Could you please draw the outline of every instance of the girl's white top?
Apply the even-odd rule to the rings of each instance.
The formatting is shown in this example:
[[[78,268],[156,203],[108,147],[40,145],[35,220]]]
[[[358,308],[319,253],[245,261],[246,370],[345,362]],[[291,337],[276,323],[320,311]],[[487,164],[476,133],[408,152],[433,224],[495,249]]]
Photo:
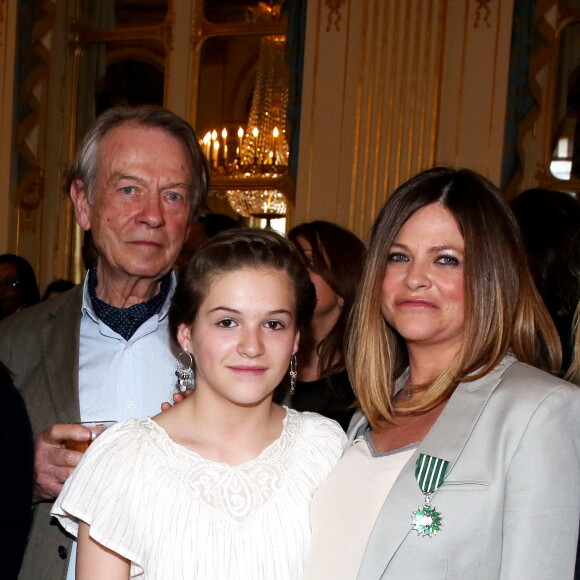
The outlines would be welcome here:
[[[52,511],[68,532],[77,535],[79,520],[90,524],[90,535],[99,543],[131,561],[131,576],[145,579],[258,580],[298,579],[302,576],[305,556],[310,544],[309,506],[314,492],[341,456],[346,445],[346,438],[338,423],[314,413],[301,413],[287,408],[281,435],[254,460],[235,466],[208,460],[171,440],[166,431],[150,418],[121,422],[104,432],[91,446],[67,482]]]

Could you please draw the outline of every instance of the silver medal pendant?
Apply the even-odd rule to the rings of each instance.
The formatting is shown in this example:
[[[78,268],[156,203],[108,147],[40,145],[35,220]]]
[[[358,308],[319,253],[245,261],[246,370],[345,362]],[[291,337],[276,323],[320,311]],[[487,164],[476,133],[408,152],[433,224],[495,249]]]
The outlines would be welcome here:
[[[440,512],[430,505],[430,498],[428,494],[425,498],[425,503],[422,507],[418,507],[417,511],[413,512],[412,516],[412,529],[416,531],[419,536],[426,536],[431,537],[435,536],[442,526],[442,520],[443,518]]]

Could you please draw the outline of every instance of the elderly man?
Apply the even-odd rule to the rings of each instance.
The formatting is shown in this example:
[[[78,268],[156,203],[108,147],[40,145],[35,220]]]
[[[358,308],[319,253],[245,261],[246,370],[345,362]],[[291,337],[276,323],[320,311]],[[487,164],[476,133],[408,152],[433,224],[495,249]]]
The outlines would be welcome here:
[[[209,170],[194,132],[187,123],[169,111],[150,107],[111,109],[99,117],[85,139],[70,174],[69,185],[77,222],[85,230],[91,230],[98,256],[97,267],[89,271],[83,284],[48,302],[17,313],[0,324],[0,359],[13,370],[15,383],[25,399],[36,435],[35,452],[36,483],[34,524],[19,578],[30,580],[74,578],[75,546],[49,515],[52,502],[81,457],[81,453],[64,448],[63,440],[88,441],[91,431],[73,423],[85,420],[119,420],[156,414],[162,402],[170,399],[175,387],[175,359],[167,329],[167,312],[175,284],[172,266],[187,235],[189,222],[206,200]]]

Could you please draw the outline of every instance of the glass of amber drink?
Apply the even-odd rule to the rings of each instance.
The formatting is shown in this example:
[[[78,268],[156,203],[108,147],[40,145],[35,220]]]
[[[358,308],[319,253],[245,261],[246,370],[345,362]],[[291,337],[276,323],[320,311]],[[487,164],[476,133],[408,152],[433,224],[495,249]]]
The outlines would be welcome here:
[[[64,440],[65,448],[72,450],[79,451],[83,453],[87,450],[92,441],[105,430],[116,423],[116,421],[108,420],[100,421],[102,420],[97,420],[93,421],[88,421],[77,423],[91,430],[92,435],[91,439],[84,441]]]

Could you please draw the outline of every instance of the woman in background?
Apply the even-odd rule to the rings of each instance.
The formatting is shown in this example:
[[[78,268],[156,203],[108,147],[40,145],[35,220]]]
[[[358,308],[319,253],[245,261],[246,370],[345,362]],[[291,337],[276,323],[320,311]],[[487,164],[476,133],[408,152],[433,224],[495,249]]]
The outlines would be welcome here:
[[[74,282],[68,280],[62,279],[57,279],[50,283],[46,288],[44,293],[42,297],[42,302],[55,297],[71,289],[75,286]]]
[[[353,444],[320,487],[312,503],[313,540],[304,577],[308,579],[358,580],[436,578],[479,580],[527,578],[573,578],[580,508],[580,389],[551,375],[559,370],[561,353],[557,333],[529,272],[516,220],[498,190],[482,176],[467,170],[433,168],[407,181],[390,197],[375,222],[349,339],[347,364],[364,416],[352,419]]]
[[[4,254],[0,256],[0,320],[21,309],[22,308],[36,304],[40,301],[40,295],[33,268],[25,258],[12,254]]]
[[[292,398],[292,407],[301,411],[314,411],[338,421],[346,431],[354,410],[351,406],[355,399],[345,366],[345,341],[346,327],[361,277],[365,254],[365,246],[357,236],[342,227],[326,221],[314,221],[296,226],[288,234],[289,239],[298,249],[304,258],[310,273],[310,277],[316,289],[317,303],[310,325],[303,330],[298,358],[298,379]]]
[[[529,259],[530,268],[537,288],[554,322],[560,338],[564,360],[559,375],[565,377],[571,362],[573,350],[573,319],[576,306],[580,299],[580,199],[569,193],[538,188],[525,190],[511,201],[511,207],[518,220]]]

